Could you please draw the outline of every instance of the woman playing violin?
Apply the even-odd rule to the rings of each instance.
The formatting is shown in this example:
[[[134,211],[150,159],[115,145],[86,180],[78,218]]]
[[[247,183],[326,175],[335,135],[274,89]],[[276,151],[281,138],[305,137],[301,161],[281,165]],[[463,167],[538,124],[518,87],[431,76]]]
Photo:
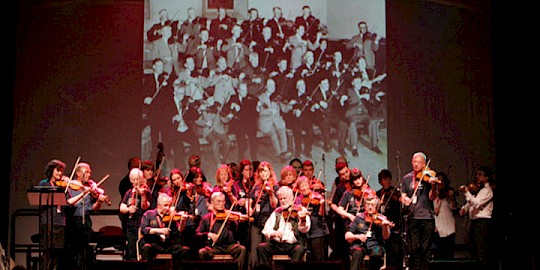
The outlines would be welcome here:
[[[89,164],[81,162],[76,165],[75,170],[75,178],[71,180],[70,184],[66,189],[66,198],[67,202],[66,211],[66,250],[68,253],[66,257],[68,261],[68,268],[85,269],[86,265],[90,265],[92,259],[90,255],[86,253],[88,243],[89,243],[92,230],[92,220],[90,215],[93,210],[97,210],[101,208],[103,202],[107,200],[107,196],[99,193],[95,187],[91,186],[91,169]]]
[[[375,196],[370,196],[365,199],[364,208],[365,206],[365,212],[356,215],[354,221],[349,225],[345,234],[345,238],[351,245],[351,256],[350,269],[359,269],[364,256],[367,254],[369,255],[369,263],[370,269],[379,269],[383,263],[384,250],[380,245],[380,241],[390,238],[390,228],[395,225],[383,215],[377,213],[377,208],[379,204],[379,199]]]
[[[250,264],[252,268],[256,266],[255,264],[257,260],[257,245],[263,241],[262,229],[264,228],[264,225],[271,214],[278,204],[278,199],[275,193],[276,193],[279,188],[277,184],[277,177],[272,164],[267,161],[261,161],[257,169],[255,175],[255,183],[250,193],[249,197],[253,203],[250,208],[251,212],[249,213],[254,219],[250,232]]]
[[[42,207],[40,222],[41,247],[47,247],[42,257],[42,261],[43,265],[48,265],[62,269],[64,264],[62,253],[64,246],[64,238],[65,226],[64,207],[58,206],[52,206],[46,205]],[[69,179],[68,177],[63,175],[66,165],[65,163],[57,159],[53,159],[46,164],[45,171],[45,176],[47,177],[39,182],[39,186],[56,186],[65,187]]]
[[[226,196],[222,192],[216,191],[211,196],[212,211],[203,216],[196,231],[196,235],[202,239],[207,239],[205,247],[199,250],[199,259],[203,261],[211,260],[215,254],[229,254],[234,257],[238,264],[238,270],[243,270],[245,260],[246,252],[245,246],[239,244],[237,239],[239,221],[248,221],[247,215],[225,209]]]
[[[335,212],[345,219],[345,225],[348,226],[354,219],[357,214],[364,211],[363,207],[364,205],[363,203],[364,199],[370,196],[376,196],[376,192],[369,186],[366,180],[363,176],[361,171],[357,168],[351,169],[350,183],[351,183],[350,188],[346,190],[341,199]]]
[[[213,193],[219,191],[226,195],[226,204],[225,206],[227,209],[231,207],[231,205],[237,201],[237,197],[233,193],[233,189],[232,187],[235,181],[233,178],[231,168],[226,164],[221,164],[216,170],[215,178],[216,180],[216,184],[213,189]]]
[[[200,241],[196,241],[195,234],[196,229],[198,226],[202,216],[206,215],[209,211],[209,199],[212,193],[212,188],[206,179],[206,177],[200,167],[193,166],[190,169],[185,179],[185,183],[184,185],[186,190],[181,194],[179,202],[176,206],[177,211],[181,211],[193,217],[186,220],[184,225],[183,234],[186,243],[188,243],[190,249],[189,254],[189,258],[194,259],[198,259],[198,250],[203,247],[204,247]]]
[[[252,204],[252,202],[249,196],[253,180],[253,163],[247,159],[242,159],[239,164],[240,175],[238,180],[234,182],[233,189],[233,193],[238,199],[235,208],[238,211],[243,214],[249,214],[249,209]],[[249,245],[249,233],[238,235],[238,239],[242,245],[247,246]],[[239,223],[239,231],[245,231],[249,232],[251,225],[250,223]]]
[[[326,223],[324,197],[320,194],[310,189],[310,182],[307,177],[303,175],[297,178],[296,185],[298,188],[298,195],[296,198],[295,204],[302,205],[310,213],[311,225],[310,229],[307,234],[307,247],[311,252],[310,260],[315,261],[323,261],[325,257],[325,236],[330,234]]]
[[[431,246],[432,246],[432,237],[435,230],[435,221],[433,201],[437,198],[438,193],[435,185],[439,180],[434,176],[424,177],[430,173],[428,169],[427,158],[425,154],[421,152],[415,152],[411,158],[412,171],[404,175],[401,184],[402,187],[400,201],[404,204],[407,215],[406,223],[409,233],[409,244],[411,254],[410,267],[424,267],[427,269]]]
[[[143,172],[138,168],[130,169],[129,178],[133,186],[134,187],[127,191],[123,198],[119,208],[120,214],[127,217],[123,219],[126,220],[126,231],[127,242],[125,258],[127,260],[137,260],[137,251],[136,247],[138,238],[138,232],[141,222],[141,218],[143,214],[150,206],[149,199],[151,195],[143,175]]]
[[[279,186],[287,186],[294,190],[296,186],[295,182],[297,178],[297,174],[295,168],[291,165],[287,165],[282,168],[282,169],[280,173],[280,180],[278,183]]]

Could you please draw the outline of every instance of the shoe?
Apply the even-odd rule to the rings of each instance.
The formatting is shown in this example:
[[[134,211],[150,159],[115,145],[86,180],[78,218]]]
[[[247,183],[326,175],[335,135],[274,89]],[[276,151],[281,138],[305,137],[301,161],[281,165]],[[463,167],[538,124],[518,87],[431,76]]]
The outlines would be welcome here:
[[[377,147],[379,146],[374,146],[370,148],[374,151],[374,152],[379,154],[383,152]]]
[[[339,151],[338,149],[338,152],[340,155],[345,157],[346,155],[346,153],[344,149],[340,149]]]
[[[359,155],[358,150],[357,149],[353,149],[352,151],[352,155],[355,157],[358,157]]]
[[[332,147],[330,146],[324,146],[324,151],[327,152],[327,153],[332,151]]]

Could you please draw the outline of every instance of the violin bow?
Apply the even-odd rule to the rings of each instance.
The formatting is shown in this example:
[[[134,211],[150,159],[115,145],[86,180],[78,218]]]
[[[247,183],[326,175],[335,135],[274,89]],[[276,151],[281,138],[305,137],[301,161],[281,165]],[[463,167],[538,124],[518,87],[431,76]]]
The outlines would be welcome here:
[[[68,188],[70,184],[74,175],[79,162],[80,162],[81,156],[79,156],[74,166],[68,182],[67,185]],[[66,194],[68,189],[67,187],[64,191],[65,195]]]
[[[110,176],[108,173],[107,175],[106,175],[97,183],[95,185],[96,188],[100,186],[103,182],[107,180]],[[88,194],[89,194],[91,193],[86,193],[81,199],[85,198]]]
[[[217,234],[217,237],[215,241],[213,241],[212,246],[214,246],[219,239],[224,228],[227,223],[228,220],[230,216],[232,210],[235,206],[236,205],[236,201],[234,201],[231,206],[221,226]],[[212,229],[211,227],[210,230]]]
[[[428,160],[427,164],[425,166],[422,171],[422,174],[419,180],[419,182],[422,181],[423,175],[424,177],[427,173],[426,172],[431,160]],[[419,184],[417,184],[412,195],[411,199],[415,197],[416,197],[417,189],[418,191]]]

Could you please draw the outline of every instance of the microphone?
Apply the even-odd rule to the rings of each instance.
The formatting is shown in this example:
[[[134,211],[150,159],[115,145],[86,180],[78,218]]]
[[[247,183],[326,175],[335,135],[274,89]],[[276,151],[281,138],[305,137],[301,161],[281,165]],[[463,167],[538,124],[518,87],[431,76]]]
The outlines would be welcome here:
[[[322,161],[325,161],[325,153],[322,153]]]
[[[398,151],[400,150],[396,151],[396,160],[399,160],[400,152]]]

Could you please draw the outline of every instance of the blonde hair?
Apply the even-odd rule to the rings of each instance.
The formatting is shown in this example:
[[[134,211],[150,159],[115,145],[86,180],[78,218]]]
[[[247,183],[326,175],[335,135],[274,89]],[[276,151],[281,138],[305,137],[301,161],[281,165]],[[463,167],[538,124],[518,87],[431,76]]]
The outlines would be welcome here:
[[[222,183],[220,177],[220,173],[222,172],[226,172],[228,175],[227,180],[229,180],[233,178],[232,175],[232,171],[230,167],[226,164],[221,164],[216,170],[215,178],[216,180],[216,184],[219,185],[223,185],[226,183]]]

